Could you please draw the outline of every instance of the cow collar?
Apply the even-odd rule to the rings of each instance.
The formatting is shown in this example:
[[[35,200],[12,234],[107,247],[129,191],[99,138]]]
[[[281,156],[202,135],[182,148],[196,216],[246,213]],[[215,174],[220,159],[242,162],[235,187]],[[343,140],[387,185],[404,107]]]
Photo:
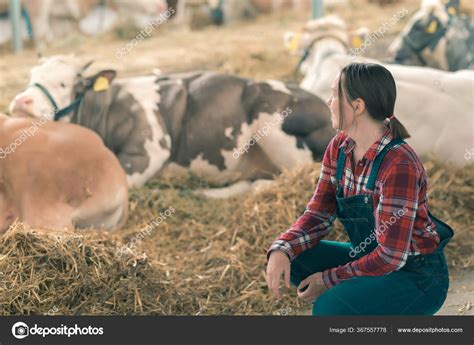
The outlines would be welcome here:
[[[68,114],[76,110],[81,101],[82,101],[84,94],[78,94],[73,102],[67,106],[61,109],[58,108],[57,104],[52,96],[45,86],[39,83],[35,83],[30,86],[36,87],[47,97],[53,108],[54,116],[54,121],[57,121]]]
[[[321,36],[316,38],[309,44],[307,48],[305,48],[303,54],[298,63],[295,69],[293,74],[296,75],[297,72],[301,66],[307,59],[310,55],[313,48],[316,43],[317,42],[323,39],[328,38],[333,38],[343,44],[346,49],[346,51],[349,47],[347,43],[345,42],[339,37],[335,35],[323,35]]]

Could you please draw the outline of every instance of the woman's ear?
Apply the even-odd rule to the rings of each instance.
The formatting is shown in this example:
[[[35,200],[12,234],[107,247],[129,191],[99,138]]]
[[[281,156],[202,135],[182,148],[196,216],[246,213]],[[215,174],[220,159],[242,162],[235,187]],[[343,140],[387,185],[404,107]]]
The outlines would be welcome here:
[[[360,98],[357,98],[357,99],[353,101],[353,108],[356,115],[358,115],[363,114],[366,109],[364,100]]]

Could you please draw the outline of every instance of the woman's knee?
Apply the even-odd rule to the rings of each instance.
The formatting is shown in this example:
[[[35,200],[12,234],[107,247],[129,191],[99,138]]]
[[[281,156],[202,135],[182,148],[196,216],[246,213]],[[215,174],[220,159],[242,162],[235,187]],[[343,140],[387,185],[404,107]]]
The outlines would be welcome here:
[[[317,298],[313,304],[312,311],[312,316],[319,316],[342,315],[355,315],[360,314],[354,307],[350,305],[350,300],[345,300],[344,296],[338,296],[330,289],[324,292],[319,298]]]

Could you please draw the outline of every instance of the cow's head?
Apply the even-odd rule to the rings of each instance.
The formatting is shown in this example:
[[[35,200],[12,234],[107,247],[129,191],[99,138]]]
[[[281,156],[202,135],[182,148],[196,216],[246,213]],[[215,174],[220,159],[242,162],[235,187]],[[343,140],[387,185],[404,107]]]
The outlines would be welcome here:
[[[459,0],[450,0],[443,3],[439,0],[424,0],[419,10],[410,19],[408,23],[394,41],[389,48],[389,52],[393,57],[396,63],[415,65],[429,65],[439,67],[447,65],[446,61],[438,61],[435,63],[429,63],[426,59],[426,55],[430,56],[432,52],[436,49],[441,40],[443,40],[449,24],[450,16],[454,16],[458,12]],[[440,58],[445,58],[445,52],[440,54]]]
[[[316,52],[318,42],[324,39],[331,39],[337,42],[343,46],[345,50],[352,48],[359,48],[360,44],[365,40],[368,31],[365,27],[354,31],[349,31],[343,20],[336,16],[326,16],[325,18],[308,21],[300,32],[285,32],[284,37],[284,45],[292,54],[300,57],[299,67],[304,75],[306,72],[306,60],[310,54]]]
[[[348,42],[347,29],[345,24],[339,17],[333,16],[328,16],[323,18],[309,21],[306,23],[300,32],[284,32],[284,46],[293,54],[300,56],[319,38],[326,35],[332,35],[344,42]]]
[[[9,109],[12,116],[20,116],[43,117],[50,119],[55,119],[73,113],[80,99],[77,97],[90,88],[100,91],[107,87],[108,85],[115,76],[115,71],[108,70],[100,72],[92,76],[86,77],[83,74],[92,62],[80,64],[78,60],[71,56],[54,56],[40,60],[40,64],[31,70],[29,84],[26,89],[15,97],[11,103]]]

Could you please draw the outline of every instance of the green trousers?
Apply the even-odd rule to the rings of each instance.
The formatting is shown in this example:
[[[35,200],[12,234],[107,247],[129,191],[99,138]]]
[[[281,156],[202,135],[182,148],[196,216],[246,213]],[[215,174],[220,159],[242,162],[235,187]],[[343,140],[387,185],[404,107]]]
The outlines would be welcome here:
[[[446,299],[449,283],[447,264],[441,247],[437,252],[409,259],[403,268],[386,275],[370,277],[357,277],[346,280],[326,291],[313,303],[312,315],[432,315],[438,311]],[[321,240],[317,246],[302,253],[291,262],[291,281],[296,287],[305,278],[311,274],[344,264],[355,259],[348,256],[353,244],[349,243]]]

